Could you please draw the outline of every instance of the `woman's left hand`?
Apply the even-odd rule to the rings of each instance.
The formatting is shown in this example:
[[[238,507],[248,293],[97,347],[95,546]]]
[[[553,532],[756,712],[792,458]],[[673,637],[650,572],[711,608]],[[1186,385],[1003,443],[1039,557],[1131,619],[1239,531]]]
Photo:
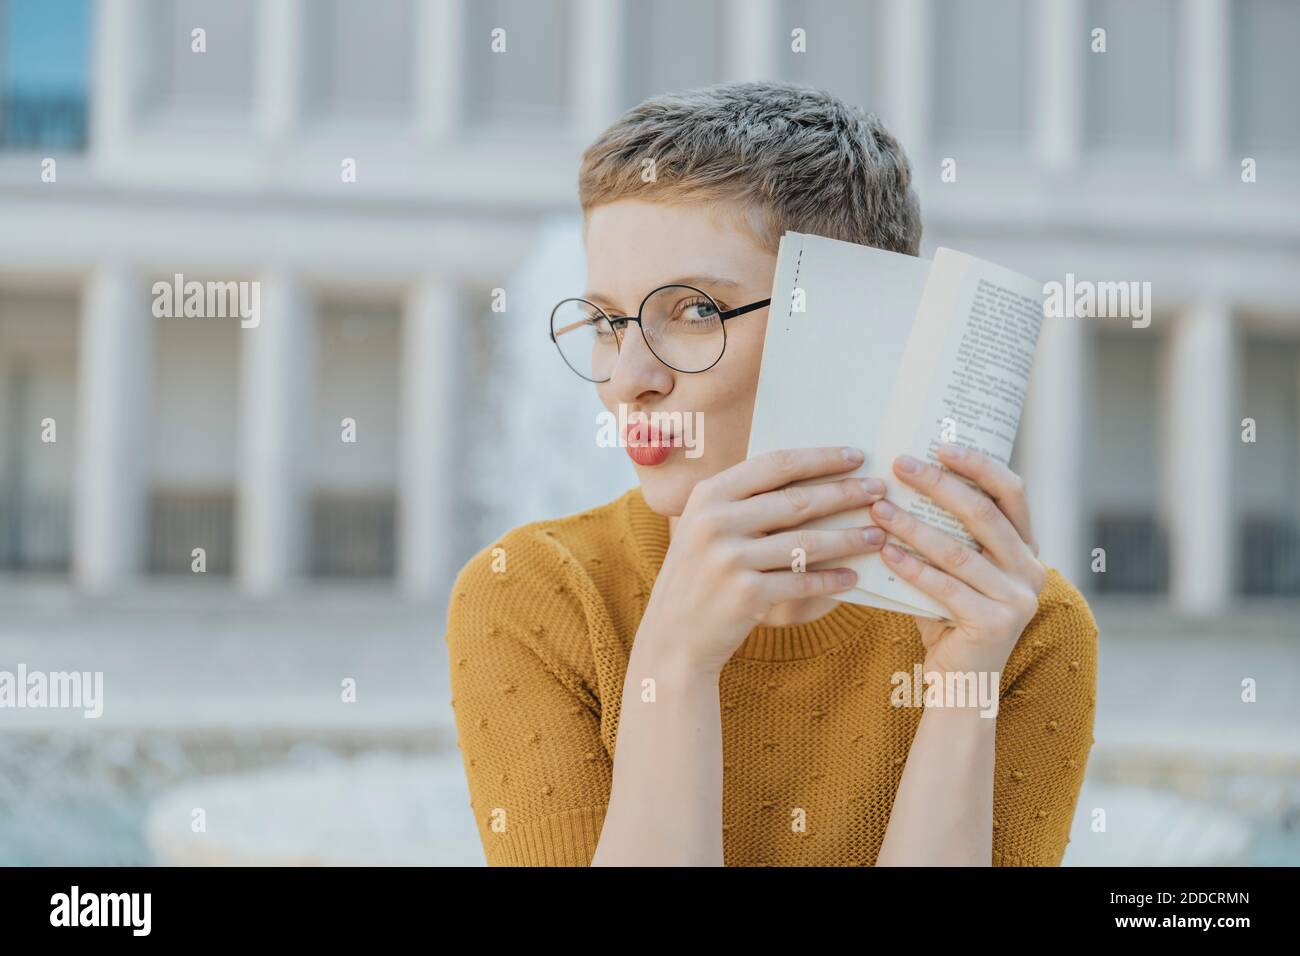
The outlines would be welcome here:
[[[882,558],[892,571],[950,610],[953,622],[916,617],[926,654],[923,669],[927,673],[1001,672],[1021,634],[1038,609],[1038,596],[1047,581],[1047,570],[1037,557],[1038,549],[1032,535],[1023,480],[1005,466],[976,451],[952,445],[942,445],[938,457],[951,472],[905,455],[895,460],[894,471],[898,478],[958,518],[983,550],[978,550],[915,518],[886,498],[871,507],[873,518],[880,527],[914,549],[924,561],[889,543],[882,549]],[[968,477],[978,487],[972,487],[955,475]]]

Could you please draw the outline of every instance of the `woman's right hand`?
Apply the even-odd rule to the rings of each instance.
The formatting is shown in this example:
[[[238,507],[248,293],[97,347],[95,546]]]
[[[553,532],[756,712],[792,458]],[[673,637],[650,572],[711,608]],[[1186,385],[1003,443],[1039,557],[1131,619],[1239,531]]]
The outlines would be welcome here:
[[[864,459],[859,449],[833,447],[774,451],[739,463],[696,484],[678,520],[662,568],[656,580],[638,633],[695,669],[718,673],[749,633],[779,603],[830,595],[853,587],[858,576],[847,568],[793,571],[802,548],[803,566],[880,550],[886,536],[875,526],[838,530],[793,529],[819,517],[868,506],[884,497],[885,485],[875,478],[847,478],[807,485],[792,485],[799,481],[838,474],[858,468]]]

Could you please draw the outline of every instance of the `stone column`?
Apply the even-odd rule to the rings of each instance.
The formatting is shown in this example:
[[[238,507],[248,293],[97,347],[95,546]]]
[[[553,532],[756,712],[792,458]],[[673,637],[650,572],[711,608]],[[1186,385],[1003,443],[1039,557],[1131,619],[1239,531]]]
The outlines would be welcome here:
[[[427,142],[438,142],[452,137],[461,119],[464,67],[464,0],[421,0],[415,7],[416,53],[416,84],[415,101],[416,125],[421,137]]]
[[[588,143],[614,121],[620,111],[620,100],[623,83],[624,58],[619,54],[623,49],[624,5],[610,0],[576,0],[574,8],[574,46],[583,53],[573,59],[571,74],[571,100],[574,105],[576,135],[582,144]]]
[[[109,264],[94,271],[83,288],[78,363],[78,437],[73,571],[78,584],[89,591],[106,592],[127,583],[144,568],[148,511],[148,493],[154,423],[152,384],[156,324],[143,279],[124,267]]]
[[[775,79],[776,55],[782,44],[778,0],[724,0],[724,13],[722,20],[724,55],[722,80],[734,82]]]
[[[140,54],[138,36],[145,27],[140,21],[140,8],[135,0],[103,0],[93,5],[93,82],[89,85],[88,145],[96,163],[101,166],[113,164],[127,143],[136,110],[140,77]]]
[[[314,435],[316,323],[307,295],[296,276],[272,272],[260,277],[260,324],[239,329],[242,343],[240,394],[240,469],[238,503],[238,576],[244,589],[257,595],[281,591],[304,572],[308,553],[311,449]]]
[[[268,144],[285,145],[294,134],[302,108],[303,72],[305,67],[303,37],[305,26],[303,0],[259,0],[257,12],[255,112],[259,131]],[[325,15],[322,8],[316,15]]]
[[[1186,147],[1192,167],[1203,172],[1212,172],[1221,167],[1226,157],[1225,148],[1231,137],[1229,118],[1230,109],[1229,48],[1231,29],[1227,0],[1188,0],[1183,11],[1184,25],[1180,35],[1179,57],[1182,71],[1181,100]]]
[[[1053,317],[1044,320],[1019,439],[1023,443],[1022,466],[1029,497],[1034,532],[1040,546],[1040,557],[1082,589],[1087,589],[1090,547],[1082,533],[1085,520],[1085,504],[1082,493],[1083,445],[1088,426],[1087,393],[1091,362],[1090,333],[1083,319]]]
[[[1168,427],[1165,473],[1166,499],[1170,538],[1171,597],[1178,612],[1197,615],[1215,614],[1228,607],[1236,580],[1236,512],[1231,477],[1233,456],[1241,432],[1236,420],[1235,341],[1231,311],[1222,302],[1200,301],[1174,321],[1168,358],[1166,403]]]
[[[1081,144],[1082,90],[1082,59],[1088,36],[1081,0],[1042,0],[1033,9],[1034,38],[1030,53],[1032,73],[1036,80],[1032,87],[1032,125],[1037,156],[1042,165],[1050,169],[1059,169],[1076,163]]]
[[[457,387],[459,368],[468,360],[461,352],[462,335],[469,318],[462,295],[451,276],[433,275],[420,277],[408,292],[402,318],[399,507],[399,575],[403,590],[414,598],[427,599],[447,596],[454,571],[451,554],[454,537],[455,478],[464,472],[463,449],[458,440],[459,418],[465,402]]]
[[[919,180],[919,164],[928,162],[933,158],[929,150],[933,56],[934,44],[931,33],[932,4],[927,0],[881,0],[882,29],[888,38],[884,48],[887,97],[880,112],[882,120],[902,145],[912,163],[914,173]]]

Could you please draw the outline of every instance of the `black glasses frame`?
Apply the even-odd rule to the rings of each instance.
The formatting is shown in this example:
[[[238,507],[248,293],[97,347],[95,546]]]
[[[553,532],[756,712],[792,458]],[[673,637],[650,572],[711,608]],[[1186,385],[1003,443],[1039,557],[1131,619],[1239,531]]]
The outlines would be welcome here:
[[[697,374],[715,367],[725,353],[726,341],[726,321],[770,305],[770,298],[756,301],[744,306],[725,311],[721,310],[713,297],[703,290],[681,283],[668,283],[654,289],[645,296],[638,307],[636,316],[611,316],[599,306],[580,297],[572,297],[561,300],[552,309],[549,335],[567,366],[586,381],[601,384],[611,379],[593,379],[585,375],[571,364],[559,345],[555,332],[554,323],[555,315],[565,303],[579,302],[595,310],[608,322],[615,333],[616,350],[621,351],[621,342],[627,323],[636,322],[647,347],[657,360],[669,368],[683,374]],[[644,306],[654,295],[668,288],[682,288],[698,293],[712,304],[722,325],[723,341],[718,357],[705,369],[691,370],[680,369],[666,361],[654,348],[645,335],[642,317]]]

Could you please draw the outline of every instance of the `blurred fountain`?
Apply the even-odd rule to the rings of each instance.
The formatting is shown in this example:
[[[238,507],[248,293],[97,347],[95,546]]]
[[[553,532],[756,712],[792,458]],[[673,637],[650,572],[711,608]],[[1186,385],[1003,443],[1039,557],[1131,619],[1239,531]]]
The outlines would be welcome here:
[[[305,765],[287,764],[243,773],[196,778],[169,790],[150,804],[145,829],[153,860],[160,865],[250,865],[297,866],[392,865],[482,866],[484,862],[458,753],[416,756],[376,751],[350,759],[314,759]]]
[[[492,385],[483,391],[486,401],[483,437],[475,448],[473,492],[481,522],[477,532],[478,547],[519,524],[581,511],[611,500],[637,483],[632,465],[622,450],[597,447],[598,413],[603,410],[594,385],[581,380],[563,362],[549,336],[549,312],[560,299],[580,295],[585,287],[585,258],[580,217],[558,217],[543,223],[537,243],[507,284],[508,312],[490,315],[492,369]]]

